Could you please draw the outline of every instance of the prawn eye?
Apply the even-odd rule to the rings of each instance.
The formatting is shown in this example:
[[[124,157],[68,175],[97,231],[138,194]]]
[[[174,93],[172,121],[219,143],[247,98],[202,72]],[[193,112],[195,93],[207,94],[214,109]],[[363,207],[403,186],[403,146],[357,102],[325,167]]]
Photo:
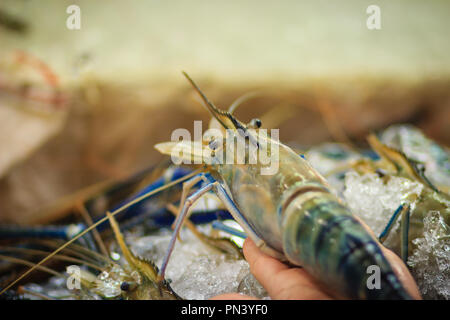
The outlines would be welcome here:
[[[386,171],[380,168],[376,169],[375,173],[381,178],[385,176],[386,176],[387,172],[386,174]]]
[[[122,291],[130,291],[135,289],[136,287],[136,283],[132,282],[129,282],[126,281],[122,282],[120,287]]]
[[[419,171],[423,173],[425,170],[425,165],[422,163],[416,163],[416,167]]]
[[[214,139],[210,141],[209,144],[210,149],[215,150],[218,148],[218,143],[216,139]]]
[[[130,287],[129,283],[125,281],[123,282],[122,282],[120,287],[122,291],[129,291]]]
[[[252,119],[248,124],[247,127],[253,129],[259,129],[261,127],[262,123],[260,119],[256,118]]]

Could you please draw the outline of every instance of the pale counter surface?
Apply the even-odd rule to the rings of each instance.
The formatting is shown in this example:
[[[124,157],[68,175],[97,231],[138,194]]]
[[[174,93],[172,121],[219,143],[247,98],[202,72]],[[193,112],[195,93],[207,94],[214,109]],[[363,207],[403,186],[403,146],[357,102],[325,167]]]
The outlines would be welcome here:
[[[144,1],[138,0],[124,1],[116,0],[108,1],[64,0],[25,1],[5,0],[0,6],[16,17],[21,18],[29,24],[29,33],[23,37],[1,31],[0,53],[18,47],[31,51],[49,63],[68,82],[76,77],[76,65],[87,56],[97,78],[121,81],[135,81],[143,79],[152,83],[166,79],[182,84],[184,80],[179,75],[179,70],[188,70],[198,75],[230,82],[283,82],[327,77],[388,76],[410,80],[448,76],[450,72],[450,43],[448,39],[450,3],[446,1],[399,0],[395,1],[303,1],[289,0],[272,2],[254,1],[181,1]],[[66,29],[67,6],[77,4],[81,10],[81,30]],[[366,11],[370,5],[378,5],[381,10],[381,30],[369,30],[365,24],[369,16]]]

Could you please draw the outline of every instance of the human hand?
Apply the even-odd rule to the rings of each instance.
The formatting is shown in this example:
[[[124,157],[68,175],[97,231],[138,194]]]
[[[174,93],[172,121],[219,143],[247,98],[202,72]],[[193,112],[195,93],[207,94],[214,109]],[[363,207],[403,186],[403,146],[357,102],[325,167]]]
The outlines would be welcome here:
[[[245,257],[249,264],[251,272],[266,290],[272,299],[287,300],[315,300],[336,299],[331,293],[325,291],[319,283],[302,268],[291,267],[265,254],[255,245],[253,241],[247,238],[244,243],[243,250]],[[421,298],[416,284],[404,263],[396,254],[382,246],[383,252],[391,264],[395,273],[413,298],[417,299]],[[225,294],[214,297],[215,300],[238,300],[255,299],[257,298],[235,293],[230,294]]]

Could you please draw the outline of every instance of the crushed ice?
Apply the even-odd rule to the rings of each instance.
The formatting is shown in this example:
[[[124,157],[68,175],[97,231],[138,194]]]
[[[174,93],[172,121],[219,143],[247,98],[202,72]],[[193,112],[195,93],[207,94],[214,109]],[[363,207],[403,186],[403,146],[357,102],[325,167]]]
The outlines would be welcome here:
[[[378,236],[381,233],[397,208],[401,205],[406,198],[412,194],[419,196],[422,193],[423,185],[405,178],[399,177],[392,177],[386,182],[376,174],[370,174],[360,175],[353,171],[349,171],[345,176],[345,189],[343,193],[345,199],[352,212],[363,219]]]
[[[166,271],[166,277],[171,280],[171,285],[175,292],[185,299],[208,299],[217,295],[222,294],[236,292],[242,293],[249,292],[256,292],[259,298],[267,297],[267,293],[251,274],[249,268],[248,263],[242,259],[234,259],[227,256],[212,249],[201,242],[188,230],[183,230],[181,237],[182,241],[177,241]],[[139,256],[146,257],[155,261],[160,266],[171,236],[171,232],[163,230],[154,235],[138,238],[130,242],[132,251]],[[200,226],[199,230],[206,233],[212,228],[208,225],[206,226]],[[252,277],[255,281],[248,281],[248,277]]]
[[[423,295],[430,299],[450,299],[450,226],[446,225],[441,215],[438,211],[430,211],[424,219],[424,233],[423,237],[412,240],[417,248],[409,257],[407,263],[411,268],[414,276]]]

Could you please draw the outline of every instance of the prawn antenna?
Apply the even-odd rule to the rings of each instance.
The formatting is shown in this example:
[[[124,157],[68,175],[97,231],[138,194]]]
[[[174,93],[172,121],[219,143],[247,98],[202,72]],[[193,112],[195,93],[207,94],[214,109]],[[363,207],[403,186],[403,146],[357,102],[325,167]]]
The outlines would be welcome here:
[[[187,79],[190,82],[194,89],[198,92],[205,104],[208,110],[212,115],[212,116],[216,118],[223,127],[227,129],[231,127],[225,123],[227,116],[228,118],[228,113],[224,111],[217,108],[206,96],[190,76],[184,71],[182,71],[182,73]]]

